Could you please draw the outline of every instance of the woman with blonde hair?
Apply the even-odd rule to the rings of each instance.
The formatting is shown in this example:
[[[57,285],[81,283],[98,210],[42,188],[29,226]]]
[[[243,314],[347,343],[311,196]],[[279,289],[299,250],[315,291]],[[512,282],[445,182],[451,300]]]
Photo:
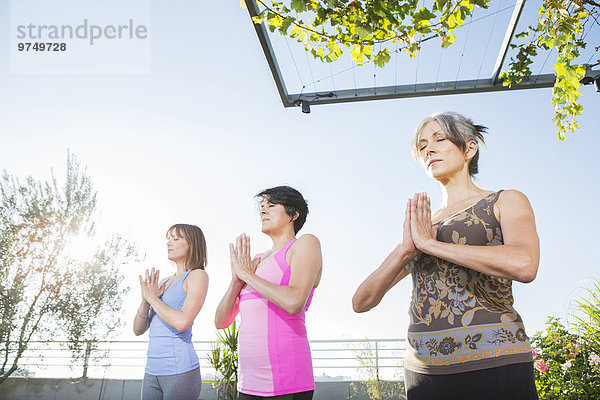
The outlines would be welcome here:
[[[527,283],[535,278],[539,263],[539,244],[532,207],[524,194],[516,190],[489,191],[476,186],[472,178],[478,171],[479,150],[486,128],[457,113],[447,112],[426,117],[416,129],[411,151],[430,177],[438,182],[442,191],[442,205],[436,212],[431,213],[429,196],[425,193],[416,193],[406,207],[402,241],[383,262],[358,288],[353,298],[353,307],[356,312],[365,312],[378,305],[386,292],[408,275],[412,275],[413,289],[405,359],[405,381],[408,400],[462,399],[515,399],[532,400],[538,398],[534,380],[531,347],[521,318],[513,307],[512,280]]]
[[[142,295],[142,301],[134,319],[133,329],[136,337],[150,329],[146,368],[142,388],[142,400],[198,400],[202,385],[198,358],[192,343],[192,326],[195,318],[203,306],[208,287],[208,275],[204,270],[206,266],[206,243],[202,230],[197,226],[185,224],[175,224],[167,232],[167,243],[168,259],[176,264],[177,270],[175,274],[159,283],[159,272],[153,268],[145,273],[145,278],[139,277]]]

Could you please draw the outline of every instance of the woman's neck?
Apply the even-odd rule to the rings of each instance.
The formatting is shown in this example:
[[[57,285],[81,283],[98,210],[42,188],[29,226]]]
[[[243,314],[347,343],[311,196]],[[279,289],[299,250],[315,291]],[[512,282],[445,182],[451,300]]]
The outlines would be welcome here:
[[[469,175],[465,176],[457,176],[440,183],[442,194],[442,203],[441,208],[447,208],[471,198],[479,196],[485,192],[485,191],[477,186],[472,182],[471,178]]]
[[[295,237],[294,231],[292,230],[287,230],[285,231],[279,232],[275,234],[271,234],[269,235],[271,238],[273,242],[273,246],[272,250],[276,250],[284,246],[284,245]]]
[[[177,270],[176,275],[178,276],[183,275],[186,271],[185,263],[183,261],[180,261],[176,262],[177,266]]]

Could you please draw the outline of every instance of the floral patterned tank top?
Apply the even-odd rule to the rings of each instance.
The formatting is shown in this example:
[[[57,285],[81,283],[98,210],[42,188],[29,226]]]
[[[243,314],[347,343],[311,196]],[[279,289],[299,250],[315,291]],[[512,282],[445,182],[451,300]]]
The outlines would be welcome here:
[[[407,267],[411,273],[413,282],[412,300],[409,310],[410,317],[404,366],[410,371],[427,374],[445,374],[465,372],[524,362],[532,361],[531,348],[521,318],[513,307],[512,281],[487,275],[433,256],[421,253]],[[462,245],[491,246],[503,244],[501,227],[493,212],[493,207],[502,191],[488,195],[470,207],[438,223],[440,227],[436,240]]]

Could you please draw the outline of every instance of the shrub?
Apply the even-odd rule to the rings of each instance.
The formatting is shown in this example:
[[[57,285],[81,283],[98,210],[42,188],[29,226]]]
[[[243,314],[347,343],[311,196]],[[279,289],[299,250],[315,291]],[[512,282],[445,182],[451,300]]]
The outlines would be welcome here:
[[[544,331],[536,333],[532,339],[536,385],[540,399],[545,400],[558,399],[573,400],[600,399],[600,282],[596,281],[592,289],[588,289],[588,296],[577,301],[577,309],[574,315],[575,322],[570,332],[557,317],[549,317]]]

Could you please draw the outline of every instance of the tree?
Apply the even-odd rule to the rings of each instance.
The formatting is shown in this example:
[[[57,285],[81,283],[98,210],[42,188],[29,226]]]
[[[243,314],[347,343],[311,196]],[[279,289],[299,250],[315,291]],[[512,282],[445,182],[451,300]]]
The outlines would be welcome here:
[[[425,7],[423,2],[416,0],[389,1],[385,0],[292,0],[286,2],[255,0],[262,7],[260,14],[253,19],[255,23],[266,22],[269,29],[291,37],[304,44],[305,50],[321,61],[334,63],[344,52],[344,47],[351,51],[351,57],[359,66],[367,60],[382,68],[390,61],[390,44],[400,43],[399,48],[413,56],[421,49],[421,44],[434,38],[441,38],[441,45],[445,48],[455,41],[454,31],[465,23],[476,7],[486,9],[491,0],[435,0],[430,7]],[[586,66],[571,64],[573,60],[586,45],[586,33],[599,23],[600,5],[593,0],[545,0],[541,7],[537,25],[515,36],[522,38],[528,37],[531,41],[512,45],[519,52],[512,59],[508,70],[502,74],[503,84],[509,86],[520,82],[531,75],[529,67],[538,49],[558,49],[558,58],[553,68],[557,78],[554,87],[552,102],[555,108],[555,118],[559,139],[564,140],[567,131],[575,131],[578,127],[574,117],[582,113],[582,106],[578,102],[580,81],[585,75]]]
[[[539,14],[537,26],[530,26],[527,31],[517,34],[517,38],[526,38],[530,40],[517,44],[512,44],[513,49],[518,49],[518,53],[511,59],[508,70],[502,73],[503,84],[507,86],[517,83],[531,76],[530,64],[539,49],[557,49],[558,56],[553,68],[556,76],[556,80],[554,85],[552,103],[555,109],[555,116],[554,121],[558,129],[558,136],[560,140],[565,141],[567,131],[575,132],[579,127],[575,118],[582,114],[583,108],[577,99],[582,95],[579,88],[588,68],[593,65],[573,64],[574,58],[580,55],[580,51],[586,47],[585,37],[592,27],[599,24],[598,19],[600,15],[600,5],[592,0],[547,0],[542,4]],[[595,50],[600,50],[600,45]],[[595,64],[600,63],[600,58]]]
[[[77,256],[73,250],[74,240],[82,238],[93,238],[95,233],[96,195],[91,182],[74,155],[68,152],[65,186],[59,186],[53,172],[50,181],[37,181],[29,176],[24,183],[4,171],[0,181],[0,339],[1,351],[0,384],[19,368],[19,362],[31,340],[46,340],[56,337],[67,339],[75,360],[85,357],[100,338],[105,339],[121,324],[118,312],[121,306],[121,297],[128,289],[121,286],[123,278],[118,272],[117,263],[135,253],[135,245],[116,234],[87,256]]]
[[[360,366],[360,372],[363,379],[357,382],[350,384],[354,391],[353,397],[360,396],[364,396],[372,400],[401,400],[406,399],[404,382],[397,380],[384,380],[380,379],[380,368],[379,361],[385,359],[380,356],[379,351],[378,343],[373,344],[366,339],[360,346],[365,346],[356,350],[358,359]],[[399,372],[400,366],[397,367],[395,373]]]

